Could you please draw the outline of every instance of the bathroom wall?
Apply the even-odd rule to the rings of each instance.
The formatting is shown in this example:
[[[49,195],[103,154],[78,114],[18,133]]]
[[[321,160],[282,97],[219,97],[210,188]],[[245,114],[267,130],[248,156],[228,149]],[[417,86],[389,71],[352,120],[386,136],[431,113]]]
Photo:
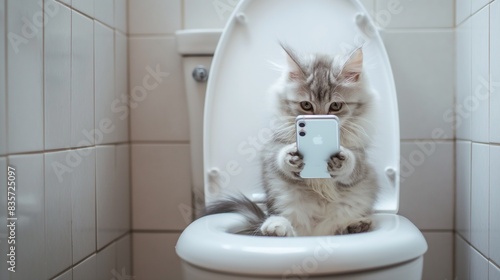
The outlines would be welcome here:
[[[43,0],[0,0],[0,193],[0,221],[0,279],[10,280],[23,279],[109,279],[131,275],[129,137],[127,111],[124,105],[128,94],[127,49],[127,10],[125,0]],[[15,232],[6,227],[11,208],[7,213],[7,179],[15,179],[16,187],[8,197],[15,197]],[[15,238],[15,273],[8,272],[7,256],[3,252],[12,252],[6,238]],[[7,177],[7,166],[15,168],[15,176]]]
[[[130,2],[129,9],[130,87],[132,96],[144,96],[131,111],[132,176],[134,275],[139,279],[174,279],[179,276],[180,265],[173,249],[180,232],[190,222],[191,196],[188,121],[180,57],[176,54],[174,32],[179,29],[204,28],[222,28],[237,1],[229,0],[208,1],[204,0],[144,0]],[[453,125],[455,38],[454,33],[455,17],[453,0],[419,0],[363,0],[364,5],[379,25],[391,60],[398,92],[401,129],[401,197],[400,214],[410,218],[423,232],[429,244],[429,250],[425,257],[424,279],[453,279],[454,201],[454,138]],[[152,67],[166,73],[154,88],[143,93],[139,90],[149,72],[146,67]]]
[[[456,23],[457,27],[456,42],[456,197],[456,208],[455,223],[456,227],[455,244],[455,272],[459,279],[500,279],[500,220],[498,216],[500,209],[499,203],[500,197],[500,98],[499,94],[500,78],[500,1],[480,1],[456,0]]]

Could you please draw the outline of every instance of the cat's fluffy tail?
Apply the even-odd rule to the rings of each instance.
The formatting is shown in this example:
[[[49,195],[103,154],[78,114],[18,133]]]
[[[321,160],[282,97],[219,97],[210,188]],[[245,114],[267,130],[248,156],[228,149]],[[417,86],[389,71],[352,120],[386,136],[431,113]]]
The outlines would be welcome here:
[[[206,207],[204,213],[203,211],[202,217],[208,215],[224,213],[238,213],[244,216],[247,222],[247,225],[237,233],[241,234],[252,235],[262,235],[260,227],[267,217],[263,210],[255,203],[242,194],[236,196],[226,196],[214,202]]]

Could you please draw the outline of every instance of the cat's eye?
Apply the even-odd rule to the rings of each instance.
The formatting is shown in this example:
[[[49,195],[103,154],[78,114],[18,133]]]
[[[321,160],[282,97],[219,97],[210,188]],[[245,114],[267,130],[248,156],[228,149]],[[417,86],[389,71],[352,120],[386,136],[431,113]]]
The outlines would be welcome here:
[[[341,110],[343,104],[340,102],[333,102],[330,106],[330,111],[332,111],[336,112]]]
[[[307,101],[303,101],[299,103],[301,104],[300,105],[303,110],[308,111],[312,111],[313,107],[311,103]]]

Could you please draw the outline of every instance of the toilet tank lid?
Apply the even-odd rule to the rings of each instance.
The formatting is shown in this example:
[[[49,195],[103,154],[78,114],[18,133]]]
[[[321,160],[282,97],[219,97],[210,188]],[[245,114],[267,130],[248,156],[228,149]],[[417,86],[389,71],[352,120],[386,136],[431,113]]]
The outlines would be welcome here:
[[[223,30],[221,29],[187,29],[185,30],[179,30],[175,32],[176,41],[176,45],[178,53],[184,56],[195,55],[213,55]]]

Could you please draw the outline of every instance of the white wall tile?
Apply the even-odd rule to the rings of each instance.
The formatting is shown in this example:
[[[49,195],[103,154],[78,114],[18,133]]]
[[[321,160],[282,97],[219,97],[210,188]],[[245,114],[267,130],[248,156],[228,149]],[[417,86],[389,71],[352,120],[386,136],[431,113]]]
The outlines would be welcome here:
[[[490,142],[496,143],[500,143],[500,70],[500,1],[494,1],[490,6],[490,49],[489,47],[490,55],[489,62],[490,70],[490,114],[489,118],[490,122],[490,126],[489,130],[490,136]]]
[[[184,29],[209,28],[224,28],[224,27],[232,12],[240,0],[217,0],[213,1],[197,0],[184,0]]]
[[[7,228],[7,223],[0,223],[0,252],[7,252],[7,253],[0,255],[0,278],[8,280],[9,278],[9,272],[7,269],[7,258],[8,249],[7,240],[9,232]],[[5,157],[0,157],[0,170],[3,170],[0,173],[0,193],[7,194],[7,162]],[[0,220],[7,221],[7,195],[2,195],[0,198]]]
[[[132,145],[132,207],[134,210],[132,214],[133,229],[170,230],[179,230],[184,228],[190,223],[190,218],[186,216],[183,210],[191,207],[190,159],[189,149],[189,145],[185,144],[160,145],[157,144],[153,145]]]
[[[80,159],[79,164],[72,168],[71,180],[72,224],[72,237],[73,264],[77,263],[94,252],[96,251],[96,193],[95,189],[96,171],[96,161],[95,148],[91,147],[72,151],[72,158],[71,162],[76,162]]]
[[[128,54],[127,37],[116,31],[115,32],[115,98],[111,106],[116,128],[116,136],[114,140],[117,142],[127,142],[129,138],[129,117],[130,111],[127,105],[128,97]],[[124,0],[116,0],[117,2]]]
[[[475,143],[472,143],[472,158],[471,162],[472,166],[471,177],[471,242],[474,247],[487,257],[488,255],[488,239],[489,217],[489,149],[488,145]],[[482,279],[480,278],[472,278],[475,279]]]
[[[0,28],[0,155],[6,154],[7,150],[7,126],[6,89],[6,85],[5,81],[6,75],[6,52],[5,43],[6,39],[5,34],[5,28]],[[6,26],[5,5],[5,0],[0,0],[0,23],[2,26]]]
[[[486,7],[471,17],[471,32],[472,46],[471,44],[472,53],[471,57],[472,61],[471,69],[472,101],[470,105],[466,104],[472,111],[471,136],[472,140],[480,142],[489,142],[489,96],[488,98],[489,85],[489,7]]]
[[[467,240],[470,241],[470,215],[471,207],[470,203],[471,195],[471,142],[463,141],[457,141],[455,146],[456,150],[456,187],[455,228],[460,235]]]
[[[114,4],[115,0],[93,0],[94,1],[94,17],[98,20],[113,28],[115,27],[114,20]],[[88,0],[88,1],[92,1],[92,0]]]
[[[7,47],[7,97],[8,129],[7,134],[9,153],[15,153],[43,150],[43,45],[42,10],[37,1],[21,1],[9,0],[7,6],[7,33],[11,39]],[[32,22],[27,25],[26,21]]]
[[[454,0],[443,0],[439,1],[429,0],[414,1],[410,0],[402,0],[398,1],[390,0],[377,0],[376,7],[375,18],[379,26],[386,28],[439,28],[454,27]]]
[[[97,253],[97,275],[96,280],[107,280],[115,278],[117,272],[116,267],[116,247],[115,243],[111,244],[102,250]]]
[[[70,0],[58,0],[60,1],[67,4],[71,6],[72,1]]]
[[[67,271],[55,278],[52,280],[72,280],[73,278],[72,274],[72,270],[69,270]]]
[[[495,265],[494,263],[490,262],[489,265],[489,280],[499,280],[500,278],[500,268]]]
[[[453,107],[454,57],[454,35],[452,31],[415,32],[398,31],[382,32],[394,74],[398,98],[401,134],[401,139],[431,139],[432,131],[437,128],[443,130],[449,139],[453,138],[452,126],[453,122],[452,111]]]
[[[175,252],[175,245],[180,235],[176,233],[133,233],[133,266],[134,276],[138,279],[158,280],[165,279],[182,279],[181,263]],[[168,266],[164,264],[170,264]]]
[[[490,2],[493,0],[471,0],[471,14],[473,14],[475,13],[485,6]]]
[[[129,34],[173,34],[176,30],[181,29],[181,0],[173,0],[169,1],[157,0],[144,0],[140,1],[128,1],[129,20]]]
[[[72,12],[72,56],[71,95],[71,143],[73,147],[78,146],[88,146],[94,144],[94,136],[92,132],[94,129],[94,34],[93,21],[77,12]],[[85,2],[94,2],[85,0]]]
[[[127,33],[127,0],[115,0],[114,7],[114,20],[115,28],[122,32],[123,33]]]
[[[116,269],[118,274],[125,278],[132,275],[132,255],[131,240],[132,242],[131,234],[127,234],[116,242]]]
[[[471,280],[488,279],[488,273],[489,265],[488,260],[477,251],[476,250],[472,248],[471,251],[471,259],[470,274],[470,278]]]
[[[82,280],[97,279],[96,274],[97,270],[96,255],[94,254],[77,265],[73,268],[73,280]]]
[[[94,127],[101,133],[96,133],[95,140],[96,145],[113,143],[117,136],[116,120],[116,115],[112,110],[112,104],[115,99],[114,52],[114,31],[98,22],[95,22],[94,27],[95,37],[94,41],[95,59],[95,120]]]
[[[498,215],[500,212],[500,203],[499,205],[500,198],[500,146],[495,146],[491,145],[490,148],[490,155],[489,174],[490,178],[489,187],[490,188],[489,192],[489,211],[490,215],[489,220],[489,257],[498,264],[500,264],[500,219]]]
[[[97,248],[100,249],[109,243],[114,239],[118,237],[117,232],[116,208],[117,202],[115,190],[116,190],[115,159],[115,146],[98,146],[96,149],[96,186],[97,208]]]
[[[410,219],[418,228],[426,230],[430,229],[453,230],[453,220],[454,200],[453,196],[454,190],[453,167],[453,143],[449,142],[403,142],[401,145],[401,175],[400,214]]]
[[[44,223],[45,217],[44,204],[44,160],[42,154],[32,154],[28,155],[8,156],[8,164],[16,169],[16,206],[16,216],[18,219],[16,222],[16,264],[16,272],[11,275],[11,280],[39,279],[41,275],[45,275],[45,262],[40,260],[45,260],[45,228]]]
[[[455,111],[456,117],[456,137],[460,139],[471,140],[471,115],[472,111],[470,102],[471,102],[471,57],[472,53],[471,46],[471,21],[469,18],[459,26],[456,30],[456,104],[457,102]]]
[[[454,259],[455,273],[455,277],[461,280],[469,280],[470,271],[471,253],[472,248],[458,235],[455,235],[455,252]]]
[[[117,145],[116,147],[115,162],[116,166],[114,191],[116,204],[115,211],[115,219],[117,235],[122,235],[130,230],[130,220],[131,216],[130,205],[130,194],[131,190],[130,185],[130,145]]]
[[[424,262],[423,279],[453,279],[453,233],[451,232],[422,232],[425,238],[429,247],[428,251],[424,254]]]
[[[174,38],[133,38],[129,40],[130,54],[130,78],[131,130],[131,141],[185,141],[189,140],[187,105],[184,86],[181,58],[176,51]],[[151,72],[162,72],[161,76],[157,78]]]
[[[45,149],[58,149],[71,147],[71,139],[71,79],[71,11],[66,7],[53,0],[46,0],[52,5],[57,6],[57,13],[49,19],[45,27],[44,51],[45,61],[44,60],[45,98]]]
[[[51,278],[63,271],[72,265],[72,222],[71,199],[71,172],[65,170],[72,168],[66,164],[66,160],[70,155],[70,151],[61,151],[63,152],[47,153],[45,155],[45,218],[45,231],[46,235],[45,239],[46,255],[46,277]]]
[[[471,0],[456,0],[455,3],[455,8],[456,14],[455,22],[457,26],[467,18],[470,16],[471,12]]]
[[[94,1],[92,0],[72,0],[72,6],[75,10],[76,9],[82,13],[86,14],[88,16],[93,17],[94,15]]]

